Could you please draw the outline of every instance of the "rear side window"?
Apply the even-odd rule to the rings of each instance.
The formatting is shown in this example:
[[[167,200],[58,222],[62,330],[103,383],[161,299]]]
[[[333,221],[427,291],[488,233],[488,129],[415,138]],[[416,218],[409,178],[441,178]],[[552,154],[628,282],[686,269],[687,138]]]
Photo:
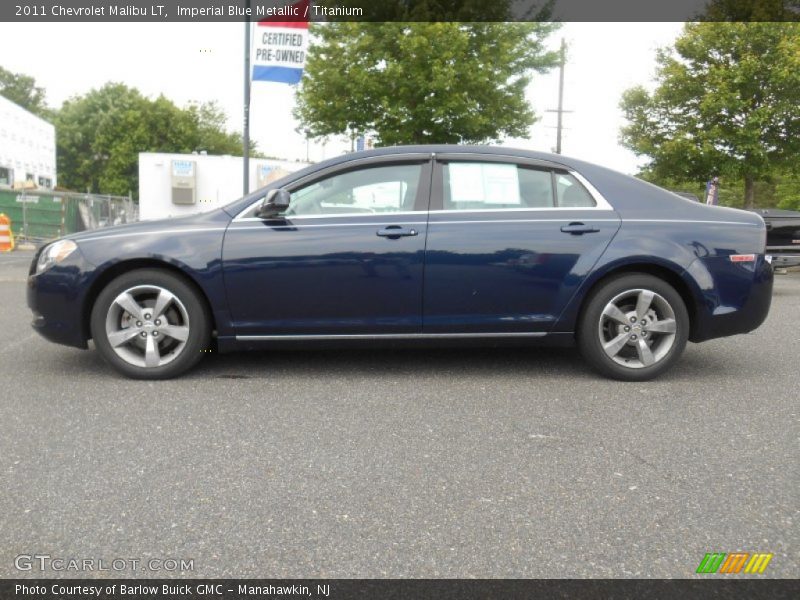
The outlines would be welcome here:
[[[444,210],[487,210],[554,207],[554,200],[551,172],[547,170],[523,167],[514,164],[494,163],[453,162],[443,165],[443,170],[445,189]]]
[[[567,173],[555,173],[556,193],[557,206],[560,208],[573,208],[592,207],[596,206],[596,201],[581,183],[573,176]]]
[[[443,165],[444,189],[444,210],[484,210],[558,208],[580,208],[597,206],[595,200],[582,184],[573,176],[567,173],[506,163],[452,162]]]

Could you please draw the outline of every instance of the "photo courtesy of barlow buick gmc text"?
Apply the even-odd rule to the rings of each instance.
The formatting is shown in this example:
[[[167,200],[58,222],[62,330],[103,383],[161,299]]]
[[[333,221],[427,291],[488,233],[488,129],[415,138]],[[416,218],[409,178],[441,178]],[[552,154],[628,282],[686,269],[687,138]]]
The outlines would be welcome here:
[[[0,600],[539,600],[794,600],[800,597],[800,402],[800,0],[158,0],[39,0],[34,4],[0,2],[0,491]]]

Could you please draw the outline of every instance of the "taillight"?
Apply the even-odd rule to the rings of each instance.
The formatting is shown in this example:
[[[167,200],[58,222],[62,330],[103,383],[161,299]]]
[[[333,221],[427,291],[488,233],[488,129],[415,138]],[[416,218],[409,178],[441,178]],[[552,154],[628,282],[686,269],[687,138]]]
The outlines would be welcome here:
[[[736,255],[729,255],[729,259],[734,263],[749,262],[755,262],[756,258],[756,254],[740,254]]]

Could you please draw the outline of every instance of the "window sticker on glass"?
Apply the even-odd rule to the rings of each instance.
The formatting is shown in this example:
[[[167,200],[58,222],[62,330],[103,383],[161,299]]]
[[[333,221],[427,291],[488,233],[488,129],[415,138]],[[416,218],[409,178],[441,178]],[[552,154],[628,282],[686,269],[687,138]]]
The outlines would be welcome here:
[[[517,166],[506,164],[474,163],[454,163],[449,164],[451,200],[455,203],[477,203],[511,205],[521,205]]]

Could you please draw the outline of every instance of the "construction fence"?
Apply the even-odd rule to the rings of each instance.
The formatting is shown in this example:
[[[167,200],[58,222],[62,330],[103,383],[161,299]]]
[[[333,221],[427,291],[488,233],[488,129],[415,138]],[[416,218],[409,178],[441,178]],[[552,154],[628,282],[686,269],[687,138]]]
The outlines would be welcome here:
[[[81,194],[68,192],[0,190],[0,213],[5,213],[11,220],[11,228],[16,239],[20,241],[41,242],[72,233],[131,222],[138,220],[138,205],[133,202],[131,198],[114,196],[91,194]]]

